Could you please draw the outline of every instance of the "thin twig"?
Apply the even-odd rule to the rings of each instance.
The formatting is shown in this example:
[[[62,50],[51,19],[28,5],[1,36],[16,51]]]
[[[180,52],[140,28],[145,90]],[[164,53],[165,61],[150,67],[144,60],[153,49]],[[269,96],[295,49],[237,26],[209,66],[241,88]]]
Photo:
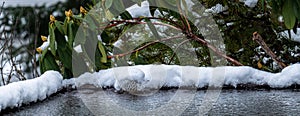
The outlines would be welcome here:
[[[179,38],[183,38],[183,36],[175,36],[173,37],[165,38],[158,40],[153,41],[146,44],[132,51],[131,51],[124,53],[111,56],[108,56],[108,58],[125,57],[124,56],[137,52],[146,48],[159,42],[166,41]]]
[[[206,41],[202,38],[200,38],[196,35],[191,32],[187,32],[188,33],[185,33],[188,38],[193,39],[197,41],[206,46],[218,55],[233,63],[235,65],[240,66],[244,66],[240,62],[226,55],[226,54],[219,50],[208,42]],[[115,26],[126,23],[139,24],[144,24],[144,23],[140,21],[143,19],[156,19],[166,21],[170,23],[171,25],[174,24],[176,29],[180,29],[182,32],[186,31],[185,28],[186,27],[182,27],[176,23],[174,21],[163,18],[151,17],[143,17],[141,18],[135,18],[132,20],[124,21],[111,21],[112,25],[107,26],[106,28]],[[111,56],[107,57],[110,58],[122,56],[126,56],[125,55],[133,53],[139,50],[135,50],[127,53]],[[149,43],[144,46],[141,47],[141,49],[143,49],[159,41],[154,41]]]
[[[262,38],[259,33],[255,32],[253,33],[253,37],[252,39],[258,43],[269,56],[271,56],[272,59],[278,64],[279,64],[280,68],[282,69],[286,67],[286,65],[276,56],[274,52],[272,52],[272,51],[267,45]]]
[[[176,4],[177,3],[178,8],[181,18],[183,25],[186,26],[185,29],[187,26],[187,31],[186,29],[187,33],[191,33],[191,28],[188,20],[185,14],[186,13],[183,13],[180,2],[180,0],[177,0]],[[185,25],[186,22],[187,25]]]
[[[190,39],[188,39],[183,41],[176,47],[176,48],[173,52],[173,53],[168,64],[170,65],[173,60],[175,56],[177,51],[181,45],[185,44],[185,43],[190,41]]]
[[[145,22],[138,21],[124,20],[120,20],[122,21],[119,20],[117,21],[111,21],[114,22],[114,23],[105,27],[100,27],[100,29],[104,29],[113,27],[119,25],[126,23],[129,24],[148,24]],[[169,24],[162,23],[158,22],[154,22],[151,24],[165,26],[172,28],[176,30],[181,30],[181,29]]]
[[[33,64],[34,68],[33,66],[34,69],[33,69],[35,73],[33,73],[33,77],[36,77],[34,76],[38,77],[39,75],[38,71],[37,70],[37,63],[36,65],[37,61],[36,56],[35,57],[36,53],[35,47],[36,49],[37,47],[37,42],[39,31],[38,27],[40,27],[40,23],[39,20],[38,15],[36,15],[35,20],[35,28],[36,26],[35,30],[34,45],[34,49],[32,50],[33,52],[33,56],[32,54],[33,58]],[[35,12],[34,12],[35,14],[37,13]]]
[[[243,66],[243,64],[236,60],[228,56],[219,50],[209,43],[203,39],[198,37],[199,36],[197,36],[193,34],[192,35],[191,34],[192,38],[201,43],[209,48],[218,55],[226,59],[231,62],[235,65],[239,66]]]
[[[0,15],[2,12],[4,7],[5,1],[3,1],[0,11]]]

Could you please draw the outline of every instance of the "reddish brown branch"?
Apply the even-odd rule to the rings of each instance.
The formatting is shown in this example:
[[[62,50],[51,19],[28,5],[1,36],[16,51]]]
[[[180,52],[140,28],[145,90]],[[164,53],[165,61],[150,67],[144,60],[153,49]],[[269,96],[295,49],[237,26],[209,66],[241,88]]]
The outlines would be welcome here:
[[[168,19],[155,17],[141,17],[139,18],[134,18],[131,20],[114,20],[110,21],[110,24],[104,27],[100,27],[100,29],[104,29],[113,27],[123,24],[146,24],[146,22],[142,22],[142,20],[147,19],[153,19],[165,21],[171,23],[169,24],[165,24],[155,22],[152,24],[161,25],[168,26],[178,30],[182,30],[180,25],[173,21]],[[169,25],[172,24],[174,24],[172,25]],[[175,25],[174,27],[173,25]]]
[[[174,36],[174,37],[159,39],[161,40],[156,40],[148,43],[132,51],[131,51],[124,53],[111,56],[108,56],[108,58],[125,57],[124,56],[137,52],[146,48],[157,43],[164,41],[166,41],[179,38],[183,38],[183,36]]]
[[[253,37],[252,39],[258,43],[269,56],[271,56],[272,59],[278,64],[279,64],[280,68],[282,69],[286,67],[286,65],[279,59],[278,58],[275,54],[275,53],[271,51],[271,50],[264,41],[262,37],[261,37],[259,33],[255,32],[253,33]]]
[[[206,41],[204,39],[200,38],[197,36],[193,34],[191,34],[192,38],[197,41],[203,44],[209,48],[218,55],[224,58],[232,63],[237,66],[243,66],[243,64],[242,64],[238,61],[228,56],[216,48]]]
[[[139,18],[133,18],[133,20],[125,20],[111,21],[111,25],[109,25],[103,28],[108,28],[116,26],[122,24],[126,23],[137,24],[146,24],[145,22],[141,22],[142,19],[156,19],[169,22],[171,24],[164,25],[175,29],[185,31],[183,30],[188,31],[186,36],[191,37],[191,39],[193,39],[205,45],[206,46],[218,55],[233,63],[235,65],[240,66],[244,66],[240,62],[228,56],[206,41],[204,39],[200,38],[188,30],[185,29],[175,22],[171,20],[163,18],[151,17],[143,17]],[[108,56],[108,58],[121,57],[122,57],[129,54],[134,53],[158,42],[160,42],[160,39],[155,41],[151,42],[135,50],[125,53],[112,56]],[[176,38],[180,38],[178,36],[177,37],[162,39],[161,41],[164,41]],[[154,23],[152,24],[157,24],[162,25],[161,23]],[[185,22],[188,23],[190,22]],[[173,26],[174,25],[176,26]]]

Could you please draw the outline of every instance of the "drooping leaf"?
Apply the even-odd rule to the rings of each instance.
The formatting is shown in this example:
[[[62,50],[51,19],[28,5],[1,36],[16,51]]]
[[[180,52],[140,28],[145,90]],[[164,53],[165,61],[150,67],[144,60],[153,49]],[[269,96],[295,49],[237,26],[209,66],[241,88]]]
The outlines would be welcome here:
[[[294,4],[292,0],[286,0],[284,3],[282,11],[283,16],[284,20],[284,22],[285,26],[289,29],[292,29],[294,27],[296,20],[296,18],[294,14],[294,10],[293,8]]]
[[[69,22],[68,25],[68,30],[67,28],[68,32],[67,34],[68,36],[68,43],[69,47],[73,47],[73,45],[75,34],[73,31],[73,22]]]
[[[89,29],[94,30],[98,29],[97,28],[97,25],[94,21],[91,13],[89,16],[88,14],[85,18],[85,22],[87,23]]]
[[[150,20],[146,18],[145,20],[147,23],[147,24],[155,38],[160,40],[161,38],[159,35],[157,30],[151,21],[152,20]]]
[[[114,6],[112,7],[118,11],[118,15],[119,14],[125,11],[125,7],[123,1],[124,0],[114,0],[113,4]]]
[[[142,0],[130,0],[136,3],[137,4],[139,5],[137,6],[141,6],[141,3],[144,1]]]
[[[66,29],[65,31],[63,24],[62,26],[62,22],[58,21],[57,22],[56,20],[55,25],[60,32],[60,33],[65,34],[66,33]]]
[[[55,57],[56,54],[55,40],[55,34],[54,30],[55,32],[55,27],[54,26],[50,26],[49,29],[50,42],[50,46],[51,52]]]
[[[69,68],[67,69],[72,69],[72,50],[67,46],[65,46],[65,47],[57,49],[58,55],[59,55],[59,59],[60,59],[64,67]]]
[[[106,19],[111,20],[114,18],[113,14],[108,10],[107,9],[105,13]]]
[[[139,51],[136,51],[135,56],[136,57],[138,57],[139,53]]]
[[[102,69],[106,69],[111,67],[111,60],[109,59],[108,58],[107,63],[104,63],[99,60],[100,59],[104,56],[101,55],[101,53],[99,49],[96,49],[95,58],[96,59],[97,59],[95,62],[97,72],[98,71]]]
[[[86,40],[86,34],[87,36],[86,31],[86,29],[82,26],[78,28],[77,33],[75,37],[74,44],[74,46],[76,46],[80,44],[84,44]]]
[[[72,50],[71,48],[66,41],[64,35],[63,35],[56,30],[55,32],[57,45],[57,52],[58,58],[61,62],[63,66],[64,67],[70,69],[72,69]],[[63,70],[62,72],[64,72]]]
[[[114,0],[105,0],[105,8],[108,9],[111,7]]]
[[[151,16],[154,16],[155,12],[158,8],[158,7],[153,6],[149,6]]]
[[[74,77],[72,72],[73,71],[69,69],[64,67],[62,70],[64,70],[62,72],[62,76],[63,74],[64,79],[69,79]]]
[[[54,55],[50,54],[52,53],[46,52],[45,53],[42,60],[40,60],[41,69],[41,73],[43,73],[49,70],[61,71],[60,70],[58,64],[56,63]]]
[[[106,51],[102,43],[100,42],[98,42],[98,49],[99,49],[102,56],[100,60],[102,63],[107,63],[107,56]]]
[[[185,14],[188,15],[188,6],[186,2],[186,0],[180,0],[184,8]]]
[[[157,5],[160,7],[166,8],[172,10],[173,10],[177,9],[176,0],[156,0]]]
[[[300,20],[300,1],[298,0],[294,0],[297,2],[294,2],[294,7],[293,5],[294,11],[294,13],[298,20]]]
[[[127,11],[126,11],[121,14],[120,15],[122,19],[128,20],[133,19],[133,18],[129,12]]]
[[[297,33],[298,27],[296,26],[293,27],[293,32],[296,33]],[[296,25],[298,23],[297,19],[296,21]]]

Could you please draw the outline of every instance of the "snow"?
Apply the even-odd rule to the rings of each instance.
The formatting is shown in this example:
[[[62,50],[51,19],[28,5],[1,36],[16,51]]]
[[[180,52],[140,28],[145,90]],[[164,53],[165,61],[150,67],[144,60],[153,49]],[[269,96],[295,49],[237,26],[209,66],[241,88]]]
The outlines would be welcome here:
[[[65,80],[65,85],[73,85],[73,87],[79,87],[86,84],[91,84],[100,87],[104,88],[109,87],[113,87],[117,90],[123,89],[127,90],[129,88],[122,88],[122,85],[119,85],[121,81],[128,80],[132,80],[136,83],[132,86],[135,86],[135,89],[141,91],[149,89],[158,89],[162,87],[191,87],[202,88],[208,86],[221,87],[224,85],[230,85],[235,87],[239,84],[270,85],[270,87],[277,88],[282,88],[291,86],[293,84],[300,84],[300,64],[295,64],[289,66],[283,70],[279,73],[272,73],[259,70],[246,66],[241,66],[237,67],[233,66],[213,67],[197,67],[189,66],[167,65],[142,65],[123,67],[114,68],[93,73],[86,73],[76,78],[69,80]]]
[[[69,79],[70,80],[65,80],[63,84],[65,86],[71,85],[74,87],[79,87],[86,84],[91,84],[97,87],[105,88],[114,86],[113,87],[117,90],[120,90],[122,85],[124,81],[132,81],[138,84],[142,84],[149,81],[145,77],[145,75],[143,71],[134,67],[119,67],[110,69],[104,70],[102,70],[98,72],[92,73],[87,72],[83,74],[77,78]]]
[[[74,48],[75,52],[80,53],[84,52],[83,51],[81,45],[80,44],[75,47]]]
[[[224,11],[228,9],[227,8],[222,6],[221,4],[216,4],[216,5],[210,8],[211,9],[206,9],[205,12],[210,13],[216,14]]]
[[[300,28],[297,28],[297,33],[293,33],[295,32],[293,30],[287,30],[283,32],[280,33],[280,35],[285,36],[283,37],[289,38],[289,36],[288,31],[292,32],[291,33],[291,39],[296,42],[300,42]]]
[[[4,7],[9,7],[24,6],[36,6],[34,5],[40,6],[44,5],[49,6],[54,4],[60,1],[60,2],[64,2],[67,0],[26,0],[26,2],[25,2],[22,0],[2,0],[0,1],[1,3],[5,1],[5,3]]]
[[[145,1],[141,3],[141,6],[139,6],[136,4],[126,9],[131,15],[131,16],[135,18],[141,16],[145,16],[143,17],[147,16],[145,17],[150,17],[151,15],[149,8],[149,3],[146,1]]]
[[[245,5],[252,8],[256,6],[258,1],[259,0],[244,0]]]
[[[266,79],[268,83],[268,85],[269,85],[274,88],[279,88],[288,87],[292,85],[293,84],[300,84],[300,64],[294,64],[296,65],[292,65],[287,67],[283,69],[281,73],[278,73],[276,74],[272,77],[270,77],[266,78]]]
[[[62,88],[62,81],[63,79],[60,73],[53,71],[47,71],[41,76],[37,78],[23,81],[15,82],[9,84],[5,86],[1,86],[0,89],[0,111],[3,109],[10,107],[16,107],[20,106],[25,103],[35,102],[38,100],[43,100],[48,96],[49,96],[54,93],[55,93]]]
[[[221,87],[225,85],[230,85],[236,87],[240,84],[268,85],[273,88],[283,88],[292,86],[294,84],[300,84],[300,63],[294,64],[287,67],[278,73],[272,73],[258,70],[248,66],[240,66],[204,67],[169,65],[142,65],[118,67],[99,71],[92,73],[87,72],[76,78],[61,80],[63,79],[60,73],[53,71],[47,71],[41,76],[37,78],[29,80],[11,83],[5,86],[0,87],[0,110],[10,107],[17,107],[25,103],[35,102],[39,100],[42,100],[64,87],[71,86],[77,88],[87,84],[90,84],[100,88],[114,87],[118,91],[122,90],[130,92],[134,92],[145,91],[155,89],[159,89],[162,87],[171,87],[194,88],[201,88],[209,86],[216,87]]]

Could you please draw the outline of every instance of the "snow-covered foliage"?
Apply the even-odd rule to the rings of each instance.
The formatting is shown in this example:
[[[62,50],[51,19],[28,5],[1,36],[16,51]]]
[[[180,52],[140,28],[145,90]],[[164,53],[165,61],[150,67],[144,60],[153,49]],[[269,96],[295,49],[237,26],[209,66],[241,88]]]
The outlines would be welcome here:
[[[5,86],[1,86],[0,89],[0,111],[6,108],[11,107],[17,107],[25,103],[35,102],[38,100],[43,100],[48,96],[49,96],[54,93],[55,93],[62,88],[62,81],[63,79],[60,73],[53,71],[47,71],[41,76],[37,78],[24,81],[22,81],[11,83]]]

